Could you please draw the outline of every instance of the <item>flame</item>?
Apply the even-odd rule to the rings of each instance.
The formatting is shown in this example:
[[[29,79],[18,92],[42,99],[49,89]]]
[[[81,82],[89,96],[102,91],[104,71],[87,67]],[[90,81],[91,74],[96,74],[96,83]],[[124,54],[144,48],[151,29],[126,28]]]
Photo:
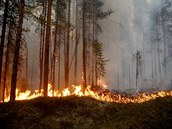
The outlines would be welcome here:
[[[170,96],[172,96],[172,91],[164,91],[156,92],[151,94],[145,93],[139,93],[135,96],[129,97],[121,95],[122,94],[113,93],[105,89],[95,91],[91,90],[91,86],[88,86],[83,93],[82,86],[80,85],[81,86],[77,86],[73,85],[72,87],[64,89],[62,92],[58,91],[58,90],[53,92],[52,88],[53,89],[51,84],[48,84],[48,96],[50,97],[54,96],[55,97],[63,97],[72,95],[79,96],[89,96],[94,98],[98,100],[110,102],[123,103],[140,103],[151,100],[161,97]],[[16,89],[16,100],[28,100],[39,97],[43,96],[43,88],[40,93],[39,90],[34,90],[33,92],[30,90],[28,90],[24,92],[20,92],[20,90],[18,89]],[[9,101],[10,97],[11,96],[6,96],[4,101],[7,102]],[[104,86],[105,88],[107,87],[105,86]]]

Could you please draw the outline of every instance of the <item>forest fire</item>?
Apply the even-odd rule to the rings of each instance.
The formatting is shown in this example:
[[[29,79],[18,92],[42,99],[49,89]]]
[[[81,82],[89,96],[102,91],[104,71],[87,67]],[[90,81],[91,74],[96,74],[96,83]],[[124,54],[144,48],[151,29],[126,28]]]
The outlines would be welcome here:
[[[48,96],[51,97],[64,97],[73,95],[81,97],[82,96],[87,96],[92,97],[98,100],[103,101],[109,102],[124,103],[140,103],[151,100],[161,97],[172,96],[172,91],[163,91],[151,93],[138,93],[137,95],[131,96],[121,94],[117,93],[113,93],[108,90],[100,88],[98,88],[92,89],[91,86],[88,86],[83,93],[82,88],[82,86],[75,86],[73,85],[72,87],[64,89],[62,92],[57,91],[59,90],[53,92],[51,83],[48,86]],[[24,92],[20,92],[20,91],[18,88],[16,91],[16,100],[28,100],[43,96],[43,91],[42,89],[40,94],[39,90],[34,90],[33,92],[30,90],[28,90]],[[5,98],[5,102],[8,102],[10,98],[11,97],[7,96]]]

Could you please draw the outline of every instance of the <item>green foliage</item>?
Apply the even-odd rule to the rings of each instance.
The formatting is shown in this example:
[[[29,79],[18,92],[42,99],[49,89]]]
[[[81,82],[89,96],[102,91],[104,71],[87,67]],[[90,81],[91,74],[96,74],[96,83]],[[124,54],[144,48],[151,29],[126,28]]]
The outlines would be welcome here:
[[[113,11],[110,9],[106,11],[104,11],[102,10],[104,3],[104,2],[100,0],[87,0],[85,4],[86,5],[85,9],[86,8],[87,15],[89,16],[93,16],[97,19],[103,19],[107,17],[108,15],[109,17],[111,13],[112,15]]]
[[[40,24],[42,24],[46,22],[45,18],[44,17],[43,11],[43,7],[47,5],[47,0],[43,1],[45,0],[36,0],[32,1],[27,3],[29,4],[26,4],[25,11],[25,13],[35,21]],[[66,8],[67,5],[66,0],[53,0],[52,7],[54,8],[52,8],[57,14],[58,12],[58,19],[64,22],[65,20],[65,16],[64,16]],[[55,22],[57,21],[53,21],[51,22]],[[54,19],[53,17],[52,20]]]
[[[86,12],[87,16],[85,17],[94,17],[95,19],[94,23],[97,27],[98,26],[97,21],[98,20],[100,20],[106,18],[111,15],[114,11],[110,9],[109,9],[106,11],[103,10],[103,8],[104,2],[100,0],[87,0],[85,5],[86,5],[85,9],[86,7]]]
[[[94,51],[96,55],[96,62],[98,75],[104,77],[104,76],[106,72],[105,68],[106,62],[109,60],[105,60],[103,56],[103,51],[102,42],[101,44],[98,40],[94,40],[92,44]]]

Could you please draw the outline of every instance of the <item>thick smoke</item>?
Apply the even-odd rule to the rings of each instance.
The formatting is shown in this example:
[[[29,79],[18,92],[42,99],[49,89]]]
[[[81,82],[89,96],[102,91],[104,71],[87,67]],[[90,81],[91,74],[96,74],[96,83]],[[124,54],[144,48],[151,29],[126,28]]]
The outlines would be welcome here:
[[[104,54],[106,59],[109,59],[109,61],[106,68],[107,68],[106,81],[109,89],[112,89],[122,91],[135,91],[152,90],[169,89],[171,84],[170,70],[171,62],[168,63],[169,68],[167,68],[167,75],[162,75],[163,63],[163,52],[157,51],[157,45],[154,45],[158,42],[154,38],[156,31],[157,25],[155,25],[155,16],[161,9],[165,1],[159,0],[105,0],[105,8],[110,8],[115,11],[109,18],[101,22],[103,26],[103,32],[100,37],[104,37],[99,39],[104,43]],[[134,56],[138,50],[141,56],[141,64],[139,72],[138,84],[136,88],[136,60]],[[160,48],[164,49],[163,48],[162,41],[160,41]],[[160,62],[158,65],[158,54],[159,53]],[[160,73],[159,67],[162,71]]]

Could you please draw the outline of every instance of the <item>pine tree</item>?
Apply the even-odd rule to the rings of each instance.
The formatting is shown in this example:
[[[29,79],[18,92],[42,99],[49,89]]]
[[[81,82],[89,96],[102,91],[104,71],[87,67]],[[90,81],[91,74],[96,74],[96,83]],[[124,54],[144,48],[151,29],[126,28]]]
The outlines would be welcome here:
[[[1,84],[2,74],[2,70],[3,58],[4,46],[5,40],[6,26],[7,22],[8,12],[9,0],[6,0],[5,5],[4,13],[3,16],[3,20],[2,31],[1,35],[0,50],[0,90],[1,88]]]
[[[51,12],[52,4],[52,0],[48,0],[48,4],[47,17],[46,33],[45,49],[44,58],[44,80],[43,78],[44,84],[44,97],[48,96],[48,83],[49,67],[49,47],[50,43],[51,31]]]
[[[15,50],[14,54],[13,67],[12,79],[11,84],[10,100],[12,102],[16,101],[15,100],[15,98],[16,92],[15,94],[16,88],[17,78],[18,66],[19,60],[20,44],[21,40],[22,28],[23,23],[24,11],[25,0],[20,0],[19,5],[19,18],[17,30],[16,39]]]

